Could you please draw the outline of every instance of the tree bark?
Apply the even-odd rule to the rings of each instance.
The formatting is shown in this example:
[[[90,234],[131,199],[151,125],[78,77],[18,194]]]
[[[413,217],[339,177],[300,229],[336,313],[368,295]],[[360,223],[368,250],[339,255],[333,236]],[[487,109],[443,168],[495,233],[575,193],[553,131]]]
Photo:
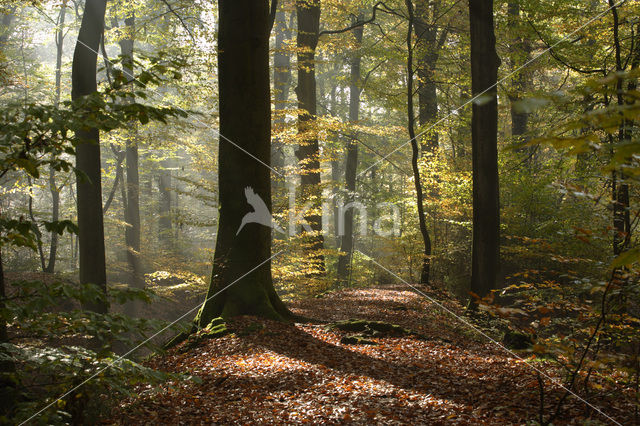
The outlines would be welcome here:
[[[408,51],[407,62],[407,102],[408,130],[411,141],[412,151],[412,168],[416,193],[416,199],[419,222],[419,226],[423,241],[423,256],[420,283],[425,285],[429,283],[432,250],[431,243],[431,239],[427,228],[424,207],[423,193],[418,163],[419,155],[419,150],[415,132],[415,121],[413,95],[414,92],[413,87],[414,71],[413,66],[413,39],[412,35],[415,22],[412,0],[405,0],[409,15],[408,29],[406,42]]]
[[[102,202],[101,172],[99,131],[96,127],[76,131],[77,140],[76,167],[88,177],[77,181],[77,206],[79,234],[79,275],[81,284],[95,283],[106,295],[106,273]],[[106,0],[87,0],[73,57],[72,72],[72,99],[76,100],[93,93],[97,91],[96,73],[97,69],[97,52],[103,31]],[[88,308],[100,313],[107,313],[108,303],[92,303]]]
[[[319,212],[321,208],[321,182],[319,146],[316,129],[317,101],[315,69],[315,52],[318,41],[320,10],[320,0],[296,0],[297,18],[297,50],[298,84],[296,91],[298,102],[298,108],[303,111],[298,117],[298,133],[301,139],[299,147],[296,151],[296,156],[300,163],[301,171],[300,206],[311,201],[313,213],[306,214],[304,218],[311,228],[311,232],[307,235],[309,239],[309,258],[313,268],[323,275],[325,270],[325,261],[324,256],[321,252],[324,247],[324,238],[322,232],[322,220]]]
[[[497,137],[497,73],[500,61],[496,53],[493,17],[493,0],[469,0],[470,22],[472,92],[474,97],[480,95],[480,99],[472,104],[472,158],[473,180],[473,223],[471,291],[479,296],[484,296],[495,287],[499,271],[499,254],[500,244],[499,231],[500,223]],[[472,307],[476,306],[472,300]]]
[[[359,118],[361,87],[361,54],[359,50],[362,42],[364,26],[359,26],[352,30],[356,43],[356,51],[351,58],[350,81],[349,90],[350,94],[349,103],[349,120],[352,125],[356,125]],[[348,278],[351,260],[353,253],[353,235],[354,207],[344,210],[344,233],[341,237],[340,256],[339,254],[337,273],[339,282],[343,282]],[[356,175],[358,160],[358,154],[357,135],[354,130],[354,134],[349,140],[347,147],[347,155],[345,165],[345,174],[346,204],[353,202],[356,188]],[[353,19],[353,23],[360,22],[364,19],[363,14]]]
[[[215,317],[247,314],[276,319],[289,318],[289,312],[276,293],[273,285],[271,271],[271,228],[260,224],[248,223],[238,232],[243,216],[251,211],[244,188],[251,187],[254,193],[262,199],[270,212],[271,208],[270,170],[232,145],[221,140],[219,144],[219,221],[212,275],[207,297],[196,319],[196,324],[203,328]],[[219,0],[218,57],[219,85],[220,132],[266,164],[270,164],[271,112],[270,107],[269,48],[269,2],[265,0]]]

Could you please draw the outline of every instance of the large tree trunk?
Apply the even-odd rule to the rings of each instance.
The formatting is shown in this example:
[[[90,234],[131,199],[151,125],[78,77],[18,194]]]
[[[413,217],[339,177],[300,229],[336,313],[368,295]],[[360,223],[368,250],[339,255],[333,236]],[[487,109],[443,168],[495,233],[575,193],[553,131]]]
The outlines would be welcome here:
[[[89,128],[75,132],[78,142],[76,154],[76,167],[87,177],[77,181],[77,207],[79,232],[80,284],[91,283],[97,285],[106,293],[106,273],[102,202],[101,171],[99,133],[98,128]],[[97,91],[96,73],[97,69],[97,52],[103,31],[106,0],[87,0],[73,58],[72,71],[72,99],[76,100]],[[95,303],[86,307],[101,313],[107,313],[108,303]]]
[[[63,50],[64,34],[64,27],[66,15],[66,0],[62,4],[58,19],[58,27],[55,38],[56,50],[55,90],[54,106],[57,108],[60,102],[61,96],[61,80],[62,70],[61,72]],[[52,198],[52,221],[55,222],[59,220],[60,197],[59,189],[57,186],[54,169],[50,166],[49,173],[49,187]],[[53,273],[55,270],[55,265],[59,238],[57,232],[51,232],[51,238],[48,262],[44,272]]]
[[[418,143],[416,139],[413,94],[413,80],[414,76],[413,63],[413,39],[412,34],[415,21],[412,0],[405,0],[409,15],[408,29],[406,42],[408,51],[407,62],[407,102],[408,130],[411,141],[412,151],[412,161],[411,159],[416,195],[416,199],[419,221],[419,226],[423,241],[423,252],[422,267],[420,281],[421,284],[428,284],[430,276],[431,256],[432,252],[431,239],[427,228],[424,207],[423,193],[418,163],[419,155]]]
[[[315,67],[315,52],[318,40],[320,12],[320,0],[296,0],[297,18],[297,48],[298,84],[296,91],[298,102],[298,108],[303,111],[298,117],[298,132],[301,136],[300,147],[295,151],[301,166],[300,206],[311,201],[313,212],[306,214],[304,218],[310,227],[311,231],[308,235],[311,267],[324,274],[325,264],[324,256],[321,252],[324,247],[324,238],[322,233],[321,204],[321,187],[320,158],[316,126],[317,102]]]
[[[127,224],[125,231],[125,239],[127,260],[131,274],[130,285],[137,288],[144,288],[144,282],[140,258],[140,242],[141,236],[139,190],[138,150],[135,125],[132,126],[127,139],[125,150],[126,170],[126,197],[125,220]],[[135,23],[135,17],[133,11],[124,21],[125,25],[122,29],[124,33],[119,42],[123,59],[124,75],[129,79],[133,79],[133,58]]]
[[[499,270],[500,222],[497,137],[497,73],[500,61],[495,50],[495,39],[493,19],[493,0],[469,0],[470,18],[471,58],[472,92],[474,96],[482,94],[479,100],[473,103],[472,118],[472,157],[473,179],[473,222],[471,291],[480,296],[488,294],[491,289],[495,288]]]
[[[354,53],[351,59],[350,81],[349,118],[350,123],[355,125],[359,119],[360,100],[361,90],[361,54],[359,50],[362,42],[364,26],[359,26],[352,31],[356,42],[356,47],[358,51]],[[338,266],[337,270],[338,280],[343,282],[348,278],[351,260],[353,252],[353,235],[354,207],[344,210],[344,232],[341,236],[340,254],[338,260]],[[356,175],[358,160],[358,153],[357,136],[355,133],[350,139],[347,146],[347,154],[345,168],[346,204],[353,202],[356,188]],[[363,21],[363,16],[361,14],[353,23]]]
[[[240,229],[242,217],[251,211],[249,195],[253,191],[271,211],[270,169],[234,146],[221,140],[219,146],[219,222],[212,275],[207,297],[195,321],[200,327],[206,326],[214,317],[250,314],[276,319],[282,319],[289,316],[289,312],[274,290],[271,272],[271,228],[260,224],[250,222]],[[264,163],[270,164],[270,142],[271,128],[269,62],[269,2],[265,0],[219,0],[218,58],[219,86],[220,133],[240,146]]]

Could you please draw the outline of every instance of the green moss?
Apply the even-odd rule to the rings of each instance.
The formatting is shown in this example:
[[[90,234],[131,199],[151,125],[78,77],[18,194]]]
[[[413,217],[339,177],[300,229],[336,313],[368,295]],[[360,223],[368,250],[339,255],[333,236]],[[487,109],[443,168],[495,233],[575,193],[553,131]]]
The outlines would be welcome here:
[[[219,317],[214,319],[199,333],[200,339],[209,338],[214,338],[221,337],[225,335],[231,333],[227,326],[223,318]]]

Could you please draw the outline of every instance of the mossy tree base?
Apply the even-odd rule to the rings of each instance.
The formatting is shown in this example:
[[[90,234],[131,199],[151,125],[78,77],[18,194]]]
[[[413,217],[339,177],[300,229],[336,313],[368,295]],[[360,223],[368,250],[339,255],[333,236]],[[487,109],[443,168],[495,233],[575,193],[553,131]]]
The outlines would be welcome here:
[[[214,319],[205,327],[198,332],[192,334],[186,338],[186,342],[181,349],[181,351],[188,351],[200,345],[204,340],[213,339],[225,336],[231,333],[232,331],[227,325],[224,319],[220,317]],[[179,342],[174,344],[181,343]]]

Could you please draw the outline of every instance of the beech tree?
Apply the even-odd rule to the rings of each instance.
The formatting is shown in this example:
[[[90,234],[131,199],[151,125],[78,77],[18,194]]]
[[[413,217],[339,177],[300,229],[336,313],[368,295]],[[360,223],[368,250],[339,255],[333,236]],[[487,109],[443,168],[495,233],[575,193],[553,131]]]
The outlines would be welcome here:
[[[313,209],[304,217],[311,230],[309,237],[310,241],[309,248],[313,267],[321,272],[325,270],[324,254],[319,253],[324,248],[324,238],[322,232],[322,219],[319,211],[321,206],[321,176],[319,146],[316,125],[317,101],[315,65],[315,52],[319,39],[320,0],[296,0],[297,20],[297,58],[298,84],[295,90],[298,100],[298,108],[302,111],[298,117],[298,131],[300,139],[300,143],[296,153],[301,168],[300,177],[301,181],[300,194],[300,199],[303,203],[310,201]]]
[[[76,153],[76,167],[82,174],[77,183],[77,204],[79,251],[79,276],[81,284],[93,284],[99,286],[106,292],[106,274],[102,195],[100,149],[100,133],[98,128],[87,127],[75,132],[78,141]],[[72,97],[74,101],[97,91],[97,54],[104,27],[104,19],[106,7],[106,0],[87,0],[74,52],[72,68]],[[105,304],[97,304],[89,308],[105,314],[109,306]],[[80,115],[86,111],[79,111]]]
[[[127,258],[131,274],[130,284],[139,288],[145,287],[140,257],[140,244],[141,235],[139,189],[138,159],[137,132],[135,124],[130,131],[126,143],[125,151],[126,171],[126,188],[125,219],[127,223],[125,230],[125,238]],[[135,15],[133,11],[124,19],[123,36],[119,41],[122,55],[125,78],[132,79],[134,64],[133,58],[135,26]]]
[[[408,128],[409,136],[411,141],[412,153],[411,161],[415,188],[420,231],[423,242],[423,254],[420,278],[420,284],[429,284],[431,263],[432,245],[431,240],[427,226],[424,205],[423,191],[418,163],[419,154],[419,150],[417,138],[415,131],[415,124],[414,105],[413,98],[414,94],[413,85],[414,74],[413,63],[413,34],[415,23],[415,18],[412,0],[406,0],[409,17],[408,29],[406,38],[407,50],[407,106]]]
[[[344,210],[344,230],[341,240],[340,250],[341,254],[338,259],[337,273],[339,280],[343,281],[348,277],[350,266],[349,266],[353,252],[353,237],[354,207]],[[355,124],[359,119],[361,88],[361,65],[362,59],[361,52],[357,51],[352,55],[350,66],[349,101],[349,121]],[[354,201],[354,194],[356,190],[356,174],[358,162],[358,153],[357,136],[355,133],[349,140],[347,146],[347,154],[345,162],[345,178],[346,200],[347,204]],[[361,47],[363,35],[364,26],[360,25],[352,30],[356,45],[358,49]],[[353,18],[355,23],[363,21],[363,16],[361,13],[358,18]]]
[[[498,110],[497,105],[497,73],[500,61],[495,48],[496,43],[493,18],[493,0],[469,0],[471,55],[471,76],[473,97],[479,96],[473,103],[472,112],[473,227],[472,246],[472,262],[471,291],[479,296],[484,296],[495,287],[499,271],[500,227],[499,189],[498,168],[497,133]]]
[[[291,315],[274,290],[271,272],[271,228],[260,224],[248,223],[238,232],[243,216],[251,210],[244,192],[249,186],[271,211],[270,154],[271,120],[270,97],[269,58],[270,9],[268,0],[220,0],[219,5],[218,46],[220,133],[247,152],[223,140],[219,140],[219,220],[211,280],[206,299],[196,319],[197,324],[203,328],[215,317],[251,314],[276,319],[284,319]]]

